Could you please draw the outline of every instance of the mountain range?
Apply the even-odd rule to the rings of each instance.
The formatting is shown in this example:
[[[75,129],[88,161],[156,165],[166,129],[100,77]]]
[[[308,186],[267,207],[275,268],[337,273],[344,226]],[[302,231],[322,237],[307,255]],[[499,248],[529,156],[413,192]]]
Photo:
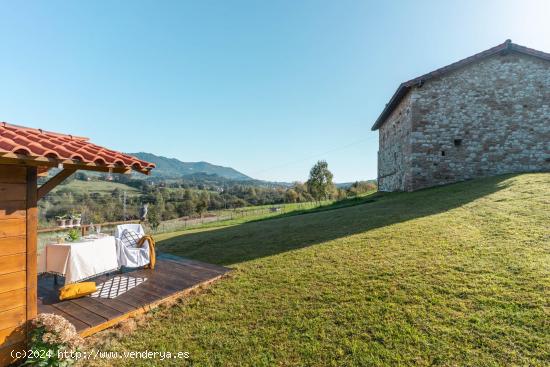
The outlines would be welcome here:
[[[184,162],[174,158],[169,158],[145,152],[140,152],[136,153],[127,153],[138,158],[155,164],[156,168],[152,170],[151,177],[168,178],[178,178],[188,176],[193,176],[199,174],[216,175],[223,178],[238,181],[246,181],[253,180],[252,178],[230,167],[226,167],[212,164],[204,161],[198,162]]]

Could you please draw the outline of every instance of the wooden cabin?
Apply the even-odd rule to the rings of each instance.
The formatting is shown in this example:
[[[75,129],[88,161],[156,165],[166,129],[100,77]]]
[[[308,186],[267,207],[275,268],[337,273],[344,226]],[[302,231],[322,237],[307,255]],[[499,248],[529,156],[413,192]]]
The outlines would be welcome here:
[[[98,274],[92,278],[102,290],[97,296],[91,295],[77,299],[59,300],[58,293],[61,283],[57,283],[54,276],[37,275],[37,235],[38,215],[37,202],[61,182],[79,169],[102,172],[129,173],[133,170],[148,175],[155,165],[130,156],[95,145],[84,138],[13,125],[1,122],[0,127],[0,367],[14,362],[14,352],[22,351],[27,344],[29,322],[39,313],[52,313],[63,317],[73,324],[77,332],[84,337],[112,326],[125,319],[149,310],[167,301],[187,294],[224,276],[231,269],[167,254],[158,254],[155,269],[132,268],[116,273]],[[60,171],[39,186],[38,179],[41,175],[49,177],[48,171],[55,167]],[[108,297],[101,296],[107,287]],[[109,292],[113,288],[117,290],[114,296]],[[126,280],[127,287],[120,286]]]
[[[37,228],[38,216],[37,201],[77,170],[86,170],[119,173],[129,173],[133,170],[147,175],[155,165],[131,156],[92,144],[87,138],[49,132],[0,122],[0,367],[13,362],[12,350],[25,348],[27,333],[27,321],[37,316]],[[51,168],[60,168],[60,172],[38,187],[38,176],[47,174]]]

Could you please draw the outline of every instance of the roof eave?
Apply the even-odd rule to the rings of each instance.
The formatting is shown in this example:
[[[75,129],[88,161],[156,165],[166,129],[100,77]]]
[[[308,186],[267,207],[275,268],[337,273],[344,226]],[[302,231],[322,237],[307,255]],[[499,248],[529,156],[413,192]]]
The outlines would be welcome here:
[[[0,152],[0,164],[24,165],[48,168],[53,168],[61,166],[64,168],[73,168],[79,170],[128,174],[132,171],[135,171],[149,176],[151,171],[155,167],[146,167],[142,168],[114,165],[104,165],[93,163],[87,163],[70,160],[63,160],[52,158],[37,157],[37,158],[21,154],[2,152]]]
[[[426,80],[444,75],[450,72],[488,57],[501,53],[515,52],[548,61],[550,61],[550,54],[516,44],[512,43],[511,40],[506,40],[505,42],[494,47],[476,54],[415,78],[401,84],[392,97],[372,127],[372,131],[378,130],[407,93],[415,84],[424,82]]]
[[[406,84],[407,83],[402,83],[398,88],[391,98],[389,103],[385,107],[381,114],[379,116],[374,124],[370,130],[374,131],[378,130],[393,111],[401,101],[411,88],[412,87]]]

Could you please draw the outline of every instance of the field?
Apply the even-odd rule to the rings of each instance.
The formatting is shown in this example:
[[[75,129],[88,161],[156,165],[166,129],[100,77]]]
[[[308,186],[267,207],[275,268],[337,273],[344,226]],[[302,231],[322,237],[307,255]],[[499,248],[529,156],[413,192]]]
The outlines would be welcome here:
[[[550,225],[550,173],[495,177],[410,193],[374,194],[339,208],[325,207],[232,225],[158,235],[160,250],[234,268],[231,275],[199,293],[172,306],[155,310],[130,334],[110,330],[91,340],[93,347],[116,351],[189,351],[189,364],[204,366],[502,366],[547,366],[550,359]],[[181,366],[182,360],[129,360],[117,360],[117,365],[133,366],[166,365]],[[112,361],[87,361],[92,365],[109,365]]]
[[[110,194],[113,190],[118,189],[122,191],[126,191],[128,196],[132,196],[139,195],[139,190],[130,186],[121,183],[105,181],[91,181],[73,180],[68,183],[57,186],[53,191],[55,192],[64,189],[69,189],[74,192],[78,194],[87,193],[92,194],[90,193]]]
[[[198,217],[197,215],[191,218],[178,218],[170,220],[162,221],[157,229],[152,233],[157,234],[162,233],[214,227],[230,226],[260,219],[264,219],[272,217],[279,217],[283,214],[288,215],[294,215],[306,211],[311,213],[311,210],[329,205],[333,207],[344,205],[347,203],[352,202],[357,199],[349,199],[337,202],[329,200],[318,202],[288,203],[241,207],[243,208],[215,210],[208,211],[203,218]],[[277,208],[279,211],[272,211],[271,208]]]

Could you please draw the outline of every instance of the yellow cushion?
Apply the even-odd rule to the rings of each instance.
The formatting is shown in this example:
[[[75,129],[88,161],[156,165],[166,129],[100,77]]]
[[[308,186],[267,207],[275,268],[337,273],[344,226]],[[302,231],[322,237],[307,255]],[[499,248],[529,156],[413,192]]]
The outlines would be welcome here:
[[[95,292],[96,290],[96,282],[82,282],[80,283],[75,283],[66,285],[60,289],[59,295],[59,299],[62,300],[69,299],[73,299],[81,297],[86,296]]]

